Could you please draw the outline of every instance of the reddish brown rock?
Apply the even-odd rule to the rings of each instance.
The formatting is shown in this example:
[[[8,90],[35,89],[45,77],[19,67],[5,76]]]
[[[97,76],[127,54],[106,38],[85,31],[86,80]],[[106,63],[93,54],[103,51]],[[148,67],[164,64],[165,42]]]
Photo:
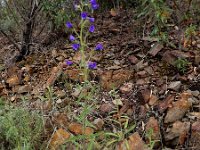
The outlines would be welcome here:
[[[10,77],[6,80],[6,83],[8,83],[10,87],[17,85],[19,85],[21,81],[20,80],[18,76],[16,75],[14,75]]]
[[[151,95],[151,91],[149,89],[146,89],[139,91],[137,95],[138,98],[141,104],[145,104],[149,102]]]
[[[31,85],[25,85],[21,86],[17,86],[13,87],[13,92],[15,92],[19,94],[27,93],[32,91],[32,89]]]
[[[191,146],[195,149],[193,150],[197,150],[200,146],[200,121],[197,121],[193,123],[191,129],[191,137],[189,145],[190,143],[190,147]]]
[[[170,142],[170,146],[172,143],[172,145],[176,145],[180,144],[180,145],[184,144],[184,143],[188,136],[190,127],[190,123],[189,122],[185,122],[175,121],[177,122],[173,123],[173,125],[171,129],[168,129],[168,131],[165,135],[165,141],[172,141],[173,139],[173,142]]]
[[[133,87],[133,83],[129,83],[131,82],[123,84],[120,88],[120,92],[124,94],[126,94],[132,91]]]
[[[90,135],[94,133],[94,129],[93,129],[89,127],[85,127],[82,125],[78,123],[71,123],[68,127],[71,132],[77,135],[81,134],[86,135]]]
[[[64,144],[65,141],[70,138],[70,133],[69,133],[63,129],[61,128],[59,128],[53,135],[50,142],[50,148],[53,150],[59,149],[58,148],[59,146],[63,144]]]
[[[135,64],[139,62],[138,58],[133,55],[132,55],[128,57],[129,61],[133,64]]]
[[[160,139],[160,129],[158,121],[153,117],[151,117],[147,123],[146,126],[146,132],[150,132],[152,129],[151,139],[157,141],[161,140]]]
[[[163,112],[168,108],[172,106],[172,102],[174,101],[175,97],[174,95],[168,95],[165,99],[159,102],[158,106],[157,106],[159,111],[162,112]]]
[[[178,101],[174,102],[173,106],[170,108],[169,109],[167,112],[167,114],[164,120],[165,124],[166,123],[174,122],[182,118],[185,114],[190,108],[192,105],[192,103],[188,101],[188,99],[190,95],[187,93],[183,93],[182,92],[181,97]]]
[[[147,149],[144,142],[141,138],[139,134],[136,132],[135,133],[130,136],[129,136],[128,140],[125,140],[121,142],[117,145],[116,150],[147,150]],[[127,147],[128,144],[128,149]]]
[[[57,67],[53,67],[50,74],[50,77],[49,77],[45,86],[45,88],[53,85],[55,82],[60,76],[63,70],[63,66],[61,62]]]
[[[158,101],[158,97],[154,95],[150,95],[152,96],[150,98],[148,104],[152,106],[156,105]]]
[[[100,107],[100,111],[102,114],[106,114],[110,112],[114,109],[114,105],[113,105],[110,103],[104,103],[106,104],[102,104]]]
[[[73,81],[79,82],[83,82],[84,80],[84,78],[83,71],[78,69],[69,69],[65,71],[64,74],[67,78]]]
[[[133,75],[133,73],[131,71],[127,70],[119,69],[121,70],[117,70],[113,71],[113,70],[103,72],[100,76],[100,83],[103,89],[109,91],[113,89],[117,88],[125,82],[129,80],[130,80]]]

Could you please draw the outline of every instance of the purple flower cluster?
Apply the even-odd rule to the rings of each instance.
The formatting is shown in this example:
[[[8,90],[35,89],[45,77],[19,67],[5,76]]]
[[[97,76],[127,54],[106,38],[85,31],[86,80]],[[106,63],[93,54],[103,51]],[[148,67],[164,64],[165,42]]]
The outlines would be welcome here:
[[[95,1],[97,0],[90,0],[91,7],[93,10],[97,10],[99,8],[99,4]]]
[[[87,12],[82,11],[80,15],[80,16],[82,20],[81,22],[83,22],[88,19],[91,24],[88,29],[89,32],[92,33],[95,31],[95,25],[93,23],[95,22],[95,18],[91,17],[90,16]],[[80,49],[81,47],[80,41],[77,41],[76,37],[75,36],[71,34],[69,37],[69,39],[72,43],[73,41],[72,47],[74,51],[76,51]],[[99,7],[99,5],[96,0],[91,0],[89,1],[90,5],[89,5],[92,10],[97,10]],[[92,62],[90,60],[87,64],[87,67],[90,69],[95,69],[97,68],[97,64],[96,62]],[[103,45],[99,43],[95,46],[94,50],[99,51],[103,50]],[[73,24],[70,22],[66,22],[66,27],[70,29],[73,28]],[[70,66],[74,63],[72,61],[68,60],[66,60],[65,63],[66,65]],[[78,2],[75,3],[75,8],[76,10],[80,8],[78,4],[77,4]]]

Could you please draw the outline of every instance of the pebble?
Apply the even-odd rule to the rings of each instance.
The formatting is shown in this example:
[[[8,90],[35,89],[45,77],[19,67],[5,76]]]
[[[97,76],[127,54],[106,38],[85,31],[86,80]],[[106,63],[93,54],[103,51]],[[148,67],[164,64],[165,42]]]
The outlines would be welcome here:
[[[174,81],[173,83],[172,81],[168,87],[168,89],[175,90],[173,91],[178,91],[180,89],[181,85],[181,81]]]
[[[194,90],[196,91],[191,91],[191,93],[194,97],[198,97],[200,93],[198,90]]]

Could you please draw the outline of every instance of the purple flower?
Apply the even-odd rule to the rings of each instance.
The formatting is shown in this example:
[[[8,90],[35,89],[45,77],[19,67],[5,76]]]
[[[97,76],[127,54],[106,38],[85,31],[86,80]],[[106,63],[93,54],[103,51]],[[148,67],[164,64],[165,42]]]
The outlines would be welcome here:
[[[96,0],[90,0],[90,3],[97,3]]]
[[[95,18],[91,17],[89,17],[89,21],[92,22],[96,21],[95,20]]]
[[[90,0],[91,7],[94,11],[95,10],[99,8],[99,4],[95,1],[97,0]]]
[[[87,13],[86,12],[82,12],[81,15],[81,16],[82,19],[86,19],[87,17]]]
[[[75,39],[76,38],[72,35],[71,34],[69,38],[71,40],[69,41],[74,41]]]
[[[70,22],[66,22],[66,27],[68,28],[72,28],[73,26]]]
[[[103,45],[99,43],[99,44],[96,45],[95,50],[99,51],[102,50],[103,50]]]
[[[73,50],[77,51],[80,47],[80,44],[75,43],[73,44],[72,45]]]
[[[88,68],[91,69],[96,69],[97,68],[97,64],[98,63],[94,62],[89,61],[88,64]]]
[[[95,29],[95,26],[93,25],[92,24],[89,28],[89,32],[92,32],[93,33]]]
[[[65,61],[66,65],[70,66],[74,63],[72,61],[68,60]]]

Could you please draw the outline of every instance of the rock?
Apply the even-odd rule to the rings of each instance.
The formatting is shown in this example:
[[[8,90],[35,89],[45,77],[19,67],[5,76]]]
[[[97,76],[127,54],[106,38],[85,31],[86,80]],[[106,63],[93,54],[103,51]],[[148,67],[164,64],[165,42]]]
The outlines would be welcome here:
[[[103,119],[99,118],[98,118],[94,120],[93,123],[95,126],[97,130],[102,130],[102,128],[104,124],[104,123]]]
[[[58,56],[57,58],[56,56],[56,60],[59,60],[57,61],[62,62],[66,59],[62,56]]]
[[[155,74],[153,68],[150,66],[146,67],[143,69],[150,75],[154,75]]]
[[[100,76],[100,83],[102,88],[108,91],[113,90],[111,89],[117,88],[125,82],[129,80],[130,80],[133,75],[133,73],[131,71],[127,70],[119,69],[121,70],[116,70],[112,71],[114,70],[104,71]]]
[[[52,57],[55,58],[59,55],[56,49],[53,49],[51,52]]]
[[[67,78],[73,81],[78,82],[83,82],[84,80],[84,78],[83,71],[78,69],[69,69],[65,71],[64,74]],[[89,75],[88,78],[90,78]]]
[[[133,64],[135,64],[139,62],[138,58],[133,55],[132,55],[128,57],[129,61]]]
[[[20,84],[20,80],[18,76],[16,75],[14,75],[10,77],[6,80],[6,83],[8,83],[10,87],[15,86]]]
[[[36,100],[38,101],[33,101],[35,102],[31,103],[31,108],[40,109],[38,110],[46,111],[50,111],[52,109],[53,105],[51,101],[46,101]]]
[[[194,97],[198,97],[200,93],[198,90],[194,90],[196,91],[191,91],[191,93]]]
[[[190,111],[189,116],[192,116],[198,119],[200,119],[200,112],[191,112]]]
[[[137,72],[141,70],[146,67],[145,62],[144,64],[144,60],[142,60],[138,62],[134,67],[134,68]]]
[[[135,133],[129,136],[128,140],[125,140],[121,142],[117,145],[116,150],[147,150],[147,149],[144,142],[140,136],[136,131]],[[127,144],[128,146],[130,148],[127,148]]]
[[[168,89],[172,90],[177,91],[180,89],[181,85],[181,81],[174,81],[173,83],[172,81],[168,87]]]
[[[147,74],[146,71],[142,70],[144,71],[141,71],[137,72],[137,74],[138,76],[143,78],[146,77]]]
[[[94,129],[93,129],[89,127],[85,127],[82,125],[78,123],[71,123],[68,127],[69,130],[73,133],[77,135],[81,134],[84,135],[90,135],[94,133]]]
[[[31,85],[26,85],[22,86],[17,86],[13,87],[13,92],[15,92],[19,94],[27,93],[32,91],[32,89]]]
[[[195,60],[194,61],[195,65],[199,65],[200,63],[200,56],[196,54],[195,56]]]
[[[159,111],[159,112],[163,112],[168,108],[172,106],[172,102],[174,101],[175,97],[174,95],[168,95],[165,99],[159,102],[157,107]]]
[[[150,103],[148,104],[152,106],[156,105],[157,101],[158,103],[158,97],[154,95],[151,95],[151,96],[148,103]]]
[[[158,42],[159,43],[154,44],[154,45],[148,53],[148,54],[152,56],[156,56],[158,52],[162,50],[164,46],[162,45],[164,44],[162,44]]]
[[[51,71],[50,76],[48,79],[46,84],[45,87],[46,88],[53,85],[55,82],[60,76],[63,71],[63,66],[61,62],[57,67],[53,67]]]
[[[171,146],[172,143],[172,145],[176,145],[180,144],[180,145],[184,144],[184,143],[186,140],[188,136],[190,128],[190,124],[189,122],[185,122],[175,121],[177,122],[173,123],[173,125],[171,129],[168,129],[168,132],[164,135],[165,141],[169,141]],[[175,138],[178,138],[178,140],[175,140]]]
[[[149,102],[151,95],[151,91],[148,89],[144,89],[146,90],[142,90],[137,93],[137,98],[138,96],[139,101],[141,104],[145,104]]]
[[[173,106],[170,108],[169,109],[167,112],[167,114],[164,120],[164,123],[169,123],[174,122],[182,118],[185,114],[190,108],[192,106],[191,102],[188,101],[189,97],[188,93],[183,93],[182,92],[181,97],[178,101],[174,102]]]
[[[160,141],[160,129],[158,121],[153,117],[150,117],[150,118],[146,125],[146,131],[147,133],[151,131],[152,131],[152,134],[150,136],[152,137],[147,137],[147,141],[149,142],[151,141],[148,141],[148,138],[150,138],[154,141]]]
[[[68,126],[69,125],[69,121],[67,115],[65,113],[61,113],[57,112],[53,114],[52,121],[55,125],[56,123],[56,126],[65,127],[63,126]]]
[[[70,138],[70,133],[61,128],[59,128],[53,135],[50,142],[50,148],[56,150],[54,149],[58,149],[59,146],[65,143],[66,140]]]
[[[78,65],[81,61],[81,52],[79,52],[75,53],[75,55],[73,57],[73,62],[77,63]]]
[[[120,92],[124,94],[130,93],[132,91],[133,87],[133,83],[129,82],[124,84],[120,87]]]
[[[101,105],[100,108],[100,112],[103,114],[107,114],[111,112],[114,108],[114,106],[110,103],[105,103]]]
[[[114,66],[107,67],[106,70],[116,70],[121,69],[121,66],[117,65],[112,65]]]
[[[59,96],[57,97],[62,99],[66,97],[66,92],[62,90],[60,90],[56,92],[56,95]]]
[[[146,83],[145,79],[138,79],[136,82],[137,85],[142,85]]]
[[[121,100],[122,99],[116,99],[112,101],[114,105],[119,106],[123,106],[123,104]]]
[[[188,99],[188,101],[195,105],[198,105],[199,103],[199,98],[192,97]]]
[[[175,66],[175,63],[178,58],[182,58],[185,59],[191,57],[191,54],[190,53],[186,53],[179,50],[175,50],[171,51],[172,50],[167,50],[163,55],[162,60],[173,66]]]
[[[200,141],[199,143],[200,139],[200,121],[197,121],[193,123],[191,129],[191,137],[189,145],[192,147],[193,147],[194,150],[198,150],[200,146]]]

